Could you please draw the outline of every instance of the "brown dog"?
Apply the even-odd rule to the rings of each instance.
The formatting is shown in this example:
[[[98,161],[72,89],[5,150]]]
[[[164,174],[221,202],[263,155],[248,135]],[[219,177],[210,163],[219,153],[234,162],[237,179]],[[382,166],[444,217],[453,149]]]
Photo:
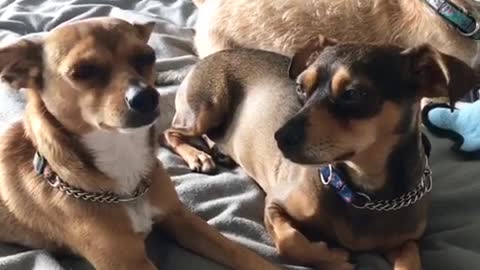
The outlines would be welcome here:
[[[0,141],[0,240],[36,248],[67,249],[84,257],[97,269],[157,269],[147,258],[143,239],[155,221],[184,247],[234,269],[278,269],[253,253],[228,240],[203,221],[186,210],[179,200],[169,177],[156,157],[157,133],[153,125],[159,115],[159,95],[153,87],[155,54],[147,42],[154,24],[134,25],[114,18],[102,18],[67,24],[56,29],[40,40],[22,40],[0,49],[0,74],[2,79],[19,88],[28,88],[28,101],[24,119],[9,129]]]
[[[177,111],[167,138],[175,150],[193,167],[207,155],[185,143],[185,137],[207,134],[221,151],[234,159],[266,191],[265,225],[272,237],[280,254],[296,263],[317,266],[323,269],[351,269],[346,251],[327,248],[326,242],[336,243],[350,250],[359,251],[377,250],[385,253],[397,270],[416,270],[421,268],[416,242],[422,235],[427,224],[428,194],[432,186],[426,151],[427,142],[421,137],[419,115],[421,98],[448,95],[455,100],[471,88],[476,80],[473,70],[461,61],[425,45],[409,49],[392,46],[349,44],[339,44],[322,38],[296,53],[289,68],[289,58],[269,52],[245,49],[221,51],[201,60],[179,88],[176,101]],[[293,78],[298,77],[296,93],[294,81],[288,79],[288,69]]]
[[[445,1],[431,0],[291,0],[280,1],[259,0],[193,0],[199,8],[199,12],[196,28],[195,44],[198,54],[203,57],[219,50],[237,47],[244,47],[268,50],[291,56],[313,38],[322,35],[344,42],[369,42],[390,43],[410,48],[426,42],[443,52],[454,56],[470,64],[475,56],[478,67],[479,62],[480,44],[476,41],[479,37],[475,19],[470,14],[478,17],[480,13],[480,2],[472,0],[449,0]],[[457,23],[465,26],[463,32],[472,32],[472,36],[466,37],[453,27],[451,22],[433,10],[427,2],[433,2],[441,12],[450,13],[456,18],[461,18]]]

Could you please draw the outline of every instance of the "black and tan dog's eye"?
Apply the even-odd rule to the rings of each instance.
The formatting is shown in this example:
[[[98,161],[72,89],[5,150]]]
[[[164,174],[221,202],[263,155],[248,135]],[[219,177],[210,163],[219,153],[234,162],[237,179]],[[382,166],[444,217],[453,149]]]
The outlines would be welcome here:
[[[356,89],[350,88],[352,89],[347,89],[341,93],[341,94],[337,99],[338,102],[346,104],[358,103],[363,101],[367,98],[368,94],[368,92],[360,89]]]
[[[152,50],[145,53],[140,54],[134,57],[132,61],[132,64],[137,71],[138,72],[143,74],[144,68],[149,67],[155,63],[156,57],[155,52]]]

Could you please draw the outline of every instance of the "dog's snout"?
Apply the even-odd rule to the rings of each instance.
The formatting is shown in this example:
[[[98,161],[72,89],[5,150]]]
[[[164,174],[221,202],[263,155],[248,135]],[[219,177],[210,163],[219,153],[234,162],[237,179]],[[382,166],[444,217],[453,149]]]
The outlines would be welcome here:
[[[155,88],[151,87],[144,83],[137,81],[132,81],[125,95],[125,99],[128,106],[133,111],[141,113],[146,114],[154,112],[157,108],[159,103],[159,95]]]
[[[281,149],[289,149],[297,147],[303,144],[305,140],[306,135],[305,134],[305,121],[302,119],[293,119],[288,122],[280,129],[274,134],[275,139],[277,143]]]
[[[281,147],[281,148],[286,147],[294,147],[300,145],[303,140],[303,137],[301,133],[289,130],[290,129],[281,129],[275,133],[275,138],[277,142]]]

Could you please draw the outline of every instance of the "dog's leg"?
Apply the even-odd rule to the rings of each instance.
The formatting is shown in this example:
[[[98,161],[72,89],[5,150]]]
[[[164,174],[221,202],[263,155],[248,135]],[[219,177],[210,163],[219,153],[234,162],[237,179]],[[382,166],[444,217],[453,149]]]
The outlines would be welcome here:
[[[200,218],[181,207],[181,208],[157,223],[166,231],[175,237],[176,241],[182,246],[199,254],[231,268],[239,270],[270,270],[279,269],[251,251],[229,240]]]
[[[214,142],[206,135],[202,135],[203,140],[205,141],[208,147],[212,157],[215,163],[225,166],[227,168],[232,169],[236,167],[237,165],[235,161],[229,156],[223,153],[215,142]]]
[[[354,268],[348,261],[349,256],[347,252],[340,249],[330,249],[325,242],[319,242],[313,243],[306,238],[302,233],[295,229],[290,218],[283,208],[278,204],[266,198],[265,221],[265,225],[272,237],[274,241],[279,254],[295,263],[306,265],[312,265],[321,269],[350,270]]]
[[[168,131],[164,133],[167,144],[170,148],[184,159],[190,169],[196,172],[208,173],[212,173],[216,170],[216,165],[211,155],[205,152],[200,150],[189,143],[190,138],[174,132]],[[194,138],[203,139],[200,137],[196,137]]]
[[[165,136],[169,146],[179,155],[183,158],[191,170],[196,172],[209,173],[213,173],[216,169],[216,165],[211,155],[204,151],[192,145],[191,140],[202,140],[202,137],[186,137],[182,135],[168,132],[165,135]]]
[[[133,234],[133,232],[125,230],[115,230],[113,225],[108,228],[94,223],[84,227],[88,230],[84,232],[77,231],[70,240],[77,239],[70,244],[74,250],[84,257],[98,270],[129,270],[133,269],[152,270],[157,269],[148,258],[145,250],[144,237],[140,234]]]
[[[397,249],[391,251],[386,254],[387,257],[392,264],[394,270],[421,270],[421,261],[418,247],[417,243],[413,241],[409,241]]]

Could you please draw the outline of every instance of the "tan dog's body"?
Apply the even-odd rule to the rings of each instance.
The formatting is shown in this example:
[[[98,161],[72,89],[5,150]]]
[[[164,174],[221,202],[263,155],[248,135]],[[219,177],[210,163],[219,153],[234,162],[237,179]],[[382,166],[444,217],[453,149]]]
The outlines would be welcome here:
[[[329,188],[322,185],[317,167],[330,161],[345,169],[353,186],[375,197],[390,199],[413,188],[422,176],[425,155],[418,125],[419,99],[411,97],[411,102],[389,101],[366,120],[354,120],[345,124],[333,114],[313,116],[304,124],[290,128],[288,138],[296,137],[295,131],[302,132],[302,128],[311,129],[306,138],[313,140],[330,136],[341,142],[328,148],[332,153],[320,152],[319,148],[304,149],[298,146],[286,151],[276,134],[287,126],[286,122],[300,111],[302,103],[294,89],[296,83],[288,78],[289,58],[268,52],[252,50],[228,50],[206,57],[193,69],[179,88],[176,100],[176,112],[171,129],[167,134],[167,139],[174,150],[183,157],[191,168],[211,169],[209,166],[195,166],[199,162],[208,165],[209,156],[185,143],[185,137],[206,134],[222,152],[229,156],[244,169],[261,187],[266,193],[265,224],[273,239],[280,254],[299,264],[318,266],[322,269],[351,269],[346,252],[328,248],[326,242],[335,242],[350,250],[361,251],[377,250],[385,253],[394,264],[396,270],[412,270],[421,269],[417,245],[410,241],[418,240],[425,230],[428,205],[428,199],[422,199],[412,206],[392,212],[359,210],[345,203]],[[314,88],[322,74],[306,70],[302,78]],[[340,69],[336,75],[332,75],[341,92],[349,76]],[[293,156],[292,151],[322,157],[322,160],[309,161]],[[350,148],[356,149],[354,155],[343,153]],[[395,134],[399,129],[410,130],[403,135]],[[359,46],[356,50],[362,55],[363,47]],[[392,171],[396,163],[401,169]],[[365,59],[375,52],[365,53]],[[311,164],[315,166],[303,166],[297,163]],[[329,58],[334,67],[334,58]],[[316,127],[321,126],[322,133]],[[460,87],[464,92],[466,87]]]
[[[158,131],[152,126],[158,116],[158,94],[151,85],[154,79],[153,65],[155,58],[153,51],[146,43],[154,25],[133,25],[117,19],[104,18],[72,23],[55,29],[43,39],[34,41],[23,40],[0,49],[0,77],[18,88],[28,88],[28,101],[24,120],[13,125],[2,137],[0,145],[0,241],[53,250],[66,249],[84,257],[97,269],[107,270],[132,269],[157,269],[147,257],[143,240],[155,222],[184,247],[234,269],[277,269],[250,251],[228,240],[199,218],[187,211],[178,198],[170,178],[156,157]],[[148,179],[151,187],[144,195],[131,201],[114,204],[86,201],[70,196],[47,183],[46,176],[38,175],[34,168],[33,160],[36,150],[44,157],[52,171],[71,186],[90,192],[112,192],[123,195],[132,194],[143,179]]]
[[[480,51],[476,41],[462,36],[451,27],[422,0],[292,0],[280,1],[258,0],[193,0],[199,8],[199,14],[196,27],[195,45],[200,58],[220,50],[237,47],[243,47],[268,50],[291,56],[313,38],[321,35],[336,39],[343,42],[367,42],[390,43],[406,47],[412,47],[424,43],[428,43],[443,52],[454,56],[470,64]],[[456,0],[452,1],[475,15],[480,14],[475,7],[479,6],[472,0]]]

